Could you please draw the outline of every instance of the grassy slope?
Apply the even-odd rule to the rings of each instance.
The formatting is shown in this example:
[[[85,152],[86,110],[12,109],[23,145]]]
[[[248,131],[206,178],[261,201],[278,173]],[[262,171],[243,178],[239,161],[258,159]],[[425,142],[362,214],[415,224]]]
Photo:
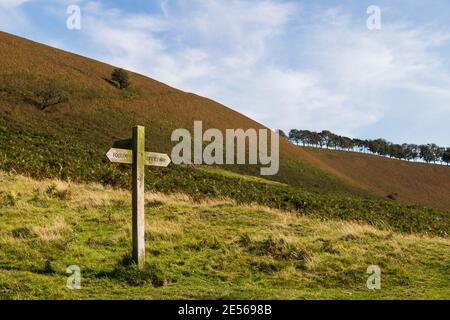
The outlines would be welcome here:
[[[362,154],[351,152],[343,152],[311,148],[306,148],[303,150],[313,155],[341,174],[358,183],[361,188],[384,197],[392,193],[398,193],[397,200],[408,203],[418,203],[424,205],[446,209],[450,208],[450,168],[444,166],[419,163],[410,163],[372,155]]]
[[[11,299],[38,298],[42,299],[53,298],[61,299],[96,298],[154,299],[193,298],[301,299],[305,298],[376,299],[448,299],[450,295],[448,286],[450,254],[448,238],[407,235],[377,229],[362,223],[317,219],[255,205],[240,205],[228,200],[217,200],[194,202],[186,195],[147,194],[146,217],[146,249],[148,264],[143,272],[138,272],[132,267],[124,267],[130,243],[130,192],[111,189],[98,184],[79,184],[48,180],[40,181],[0,172],[0,298]],[[66,267],[73,264],[81,266],[82,290],[73,291],[66,289]],[[377,291],[366,289],[367,267],[373,264],[379,265],[382,272],[382,289]]]
[[[44,178],[52,177],[82,181],[96,181],[124,186],[130,181],[126,170],[108,164],[104,154],[116,139],[130,137],[130,127],[138,123],[147,126],[147,147],[151,150],[165,152],[171,151],[170,135],[173,129],[182,127],[191,128],[194,120],[203,120],[204,128],[263,128],[259,124],[228,108],[208,99],[174,89],[156,81],[137,74],[130,75],[133,85],[130,90],[119,91],[106,80],[114,67],[99,62],[32,42],[24,39],[0,32],[0,133],[4,137],[0,141],[0,168]],[[371,198],[370,192],[385,197],[398,183],[401,194],[405,194],[402,182],[390,180],[389,185],[378,187],[377,182],[390,178],[381,170],[366,179],[361,175],[349,174],[351,163],[344,171],[316,154],[296,147],[282,139],[280,152],[281,164],[280,173],[273,179],[314,192]],[[447,185],[450,180],[450,170],[440,172],[426,168],[417,180],[427,177],[426,183],[415,183],[410,196],[401,199],[417,204],[449,209],[448,195],[440,191],[430,194],[429,190],[448,190]],[[40,112],[26,100],[49,82],[67,92],[70,98],[69,103],[53,108],[47,112]],[[174,184],[181,185],[195,174],[190,170],[164,170],[165,177],[173,175]],[[250,166],[230,166],[226,169],[247,174],[257,175],[260,169]],[[202,173],[199,178],[214,183],[214,176],[210,179],[206,173]],[[149,176],[158,177],[160,171],[149,169]],[[148,183],[146,188],[153,189],[159,185]],[[415,177],[410,169],[409,176]]]
[[[0,151],[5,157],[0,159],[0,165],[5,169],[13,168],[22,172],[41,173],[45,178],[50,174],[66,177],[98,180],[107,161],[104,155],[115,140],[130,137],[131,127],[137,124],[145,125],[147,129],[147,149],[169,153],[173,145],[170,141],[171,132],[178,127],[192,129],[194,120],[202,120],[205,129],[211,127],[223,130],[227,128],[264,128],[260,124],[214,101],[174,89],[156,81],[137,74],[131,74],[132,88],[124,91],[118,90],[105,80],[109,78],[114,67],[0,32],[0,53],[2,57],[0,64],[0,129],[7,138],[0,147]],[[340,190],[354,193],[358,192],[339,178],[318,168],[309,162],[306,154],[302,157],[302,152],[285,141],[281,141],[281,170],[276,179],[310,189],[327,191]],[[45,112],[40,112],[26,101],[49,81],[70,95],[70,102]],[[37,163],[17,163],[18,159],[31,156],[26,152],[44,155],[37,158]],[[253,167],[229,168],[257,174],[260,169]],[[86,173],[86,167],[91,167],[94,173]],[[67,151],[60,146],[73,149]]]

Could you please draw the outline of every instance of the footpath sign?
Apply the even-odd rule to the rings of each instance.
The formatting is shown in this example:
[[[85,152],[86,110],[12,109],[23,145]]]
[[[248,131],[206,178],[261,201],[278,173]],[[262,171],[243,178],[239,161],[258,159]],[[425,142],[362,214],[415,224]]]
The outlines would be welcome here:
[[[108,151],[107,156],[110,161],[114,163],[131,164],[133,163],[133,154],[132,150],[124,149],[112,148]],[[145,166],[153,166],[166,167],[170,164],[171,160],[167,154],[156,153],[152,152],[145,152]]]
[[[144,214],[145,201],[144,196],[144,166],[150,166],[167,167],[171,161],[168,155],[159,153],[149,152],[145,152],[145,127],[141,126],[133,127],[132,140],[127,140],[117,141],[114,145],[121,146],[124,148],[111,148],[106,155],[112,163],[132,164],[132,256],[134,261],[139,268],[143,267],[145,263],[145,241],[144,237],[145,233],[144,226],[145,225]],[[127,150],[128,145],[131,149]]]

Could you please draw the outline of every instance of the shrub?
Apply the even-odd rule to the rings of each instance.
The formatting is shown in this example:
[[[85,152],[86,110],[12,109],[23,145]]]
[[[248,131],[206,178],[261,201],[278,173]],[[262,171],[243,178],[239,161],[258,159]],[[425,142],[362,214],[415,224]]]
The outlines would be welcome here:
[[[35,103],[41,111],[45,110],[52,106],[70,101],[64,92],[53,85],[49,84],[44,87],[36,93],[36,98]]]
[[[120,89],[124,89],[128,87],[129,87],[130,83],[128,74],[125,70],[121,69],[114,69],[111,76],[112,81],[117,84],[118,88]]]

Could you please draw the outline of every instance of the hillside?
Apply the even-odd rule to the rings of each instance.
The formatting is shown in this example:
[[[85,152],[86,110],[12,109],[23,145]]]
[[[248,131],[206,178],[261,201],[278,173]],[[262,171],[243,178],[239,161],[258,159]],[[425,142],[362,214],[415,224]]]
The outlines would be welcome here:
[[[10,140],[2,149],[9,155],[15,153],[14,157],[21,158],[21,148],[32,149],[45,142],[46,146],[39,149],[40,154],[52,148],[52,144],[65,146],[70,149],[82,148],[94,158],[98,156],[102,161],[102,167],[107,165],[104,154],[116,139],[130,137],[132,125],[140,124],[146,126],[147,134],[147,149],[169,153],[173,145],[170,141],[171,132],[177,128],[192,129],[194,120],[203,120],[203,128],[217,128],[221,130],[228,128],[263,128],[262,125],[230,109],[211,100],[178,90],[138,74],[131,73],[132,87],[128,90],[119,90],[108,81],[114,67],[105,64],[0,32],[0,53],[2,57],[0,64],[0,129]],[[326,172],[314,165],[314,159],[299,150],[286,141],[282,141],[280,148],[281,167],[279,175],[274,179],[310,189],[325,190],[329,192],[344,191],[355,193],[355,189],[334,175]],[[37,93],[50,84],[67,94],[69,99],[68,103],[56,106],[45,112],[40,111],[31,102]],[[66,159],[66,164],[44,163],[49,159],[43,156],[41,167],[48,166],[42,176],[59,171],[59,177],[86,178],[86,172],[77,172],[73,164],[67,165],[68,155],[60,152],[57,157]],[[28,163],[8,164],[3,161],[2,167],[7,169],[13,167],[18,171],[24,166],[22,172],[37,172]],[[231,166],[227,169],[242,170],[255,173],[259,172],[258,168],[248,167],[243,168]],[[78,155],[79,161],[84,161],[85,157]],[[103,167],[97,170],[108,170]]]
[[[140,124],[147,127],[147,150],[170,153],[172,146],[170,139],[171,131],[177,128],[192,128],[194,120],[202,120],[205,128],[264,128],[261,124],[211,100],[178,90],[138,74],[130,73],[132,85],[129,89],[119,90],[108,81],[114,67],[105,64],[4,33],[0,33],[0,132],[0,169],[32,176],[36,178],[58,178],[66,181],[97,182],[123,188],[130,186],[129,167],[111,164],[104,155],[115,140],[130,137],[132,125]],[[386,200],[386,195],[394,191],[395,183],[375,188],[377,179],[386,179],[382,169],[370,179],[351,174],[353,164],[348,162],[346,171],[312,151],[298,148],[282,138],[280,145],[280,173],[273,177],[265,177],[280,183],[262,183],[242,176],[257,176],[260,170],[255,166],[225,166],[221,168],[210,168],[172,165],[164,169],[147,168],[146,190],[170,193],[183,192],[197,199],[214,198],[229,198],[241,203],[254,203],[322,217],[365,221],[373,225],[409,232],[426,232],[442,235],[449,233],[448,194],[436,192],[431,199],[429,189],[448,190],[450,170],[439,171],[439,179],[433,178],[436,173],[432,167],[424,168],[423,175],[428,177],[426,183],[414,185],[414,196],[403,198],[403,190],[399,192],[401,200],[432,207],[414,206]],[[37,93],[48,86],[53,86],[67,95],[68,101],[44,111],[38,109],[34,102]],[[414,178],[415,174],[411,169],[408,174]]]
[[[385,197],[390,194],[394,194],[397,200],[407,203],[416,203],[428,206],[446,209],[450,208],[450,167],[430,164],[406,162],[373,155],[350,152],[345,152],[313,148],[306,148],[304,150],[343,176],[352,181],[356,185],[363,189],[380,196]]]
[[[81,184],[52,180],[36,180],[0,171],[0,299],[449,299],[449,250],[450,242],[448,238],[408,235],[378,229],[363,223],[318,219],[256,205],[240,205],[230,200],[197,201],[183,194],[146,193],[146,253],[148,264],[142,272],[127,264],[131,237],[130,193],[126,190],[118,190],[98,184]],[[382,271],[381,290],[369,290],[366,286],[368,265],[378,264]],[[71,265],[79,265],[81,274],[81,290],[68,290],[66,268]]]

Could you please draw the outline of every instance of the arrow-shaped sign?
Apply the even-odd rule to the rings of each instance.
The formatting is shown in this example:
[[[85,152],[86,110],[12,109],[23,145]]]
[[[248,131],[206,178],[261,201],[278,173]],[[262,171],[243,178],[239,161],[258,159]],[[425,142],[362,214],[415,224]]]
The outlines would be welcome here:
[[[132,150],[123,149],[111,148],[106,155],[110,161],[114,163],[131,164],[133,163],[133,159]]]
[[[106,155],[110,161],[114,163],[131,164],[133,163],[133,157],[132,150],[125,149],[111,148]],[[152,152],[145,152],[145,165],[149,166],[153,166],[166,167],[170,164],[171,160],[167,154],[156,153]]]
[[[149,166],[153,166],[166,167],[171,163],[171,160],[167,154],[156,153],[152,152],[146,152],[145,155],[145,165]]]

